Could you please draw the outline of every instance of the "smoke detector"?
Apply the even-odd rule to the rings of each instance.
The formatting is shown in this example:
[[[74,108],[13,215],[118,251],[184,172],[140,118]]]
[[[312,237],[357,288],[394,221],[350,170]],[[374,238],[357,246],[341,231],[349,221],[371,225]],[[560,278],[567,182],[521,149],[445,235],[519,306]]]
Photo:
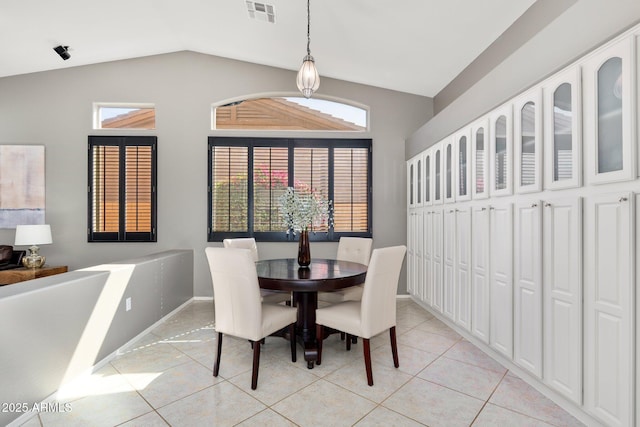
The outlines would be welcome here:
[[[246,2],[248,11],[250,18],[262,21],[271,23],[275,23],[275,13],[274,6],[269,4],[247,0]]]

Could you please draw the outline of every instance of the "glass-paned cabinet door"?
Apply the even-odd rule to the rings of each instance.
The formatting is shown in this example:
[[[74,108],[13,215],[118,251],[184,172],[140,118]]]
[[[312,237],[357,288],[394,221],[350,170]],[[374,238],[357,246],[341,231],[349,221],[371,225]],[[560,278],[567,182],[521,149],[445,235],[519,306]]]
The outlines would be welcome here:
[[[415,194],[415,206],[422,206],[423,188],[423,160],[421,154],[416,160],[416,166],[415,175],[416,179]]]
[[[515,189],[517,193],[538,192],[542,190],[542,153],[543,149],[542,130],[542,96],[541,87],[536,87],[513,99],[514,119],[514,137]]]
[[[489,153],[488,138],[489,134],[488,129],[488,118],[485,117],[473,123],[470,127],[471,141],[471,190],[473,199],[483,199],[489,197],[489,167],[488,163]]]
[[[490,154],[489,158],[490,176],[490,192],[492,196],[512,195],[512,169],[513,161],[512,144],[513,140],[512,119],[512,105],[509,103],[491,112],[489,116],[490,126],[490,137],[489,142]]]
[[[456,177],[456,173],[455,156],[456,146],[454,137],[450,137],[445,140],[443,147],[443,161],[444,183],[443,181],[444,189],[444,203],[450,203],[455,201]]]
[[[544,141],[544,174],[545,188],[554,190],[581,186],[582,182],[582,152],[581,89],[580,68],[576,66],[556,75],[543,83]]]
[[[588,183],[595,184],[621,181],[634,179],[636,175],[633,114],[634,80],[633,46],[634,38],[628,37],[593,53],[582,62],[584,107],[584,144],[586,152]]]
[[[466,128],[455,135],[455,143],[456,153],[454,159],[455,159],[456,183],[456,192],[455,196],[457,201],[461,201],[470,200],[471,196],[471,143],[470,128]]]
[[[407,162],[407,201],[409,207],[415,207],[416,203],[415,190],[416,192],[416,158],[414,157]]]
[[[432,205],[433,201],[432,196],[432,163],[431,156],[432,158],[431,149],[428,150],[423,153],[424,173],[424,199],[423,203],[425,206]]]
[[[443,194],[443,178],[444,174],[442,170],[443,162],[443,157],[442,153],[443,143],[441,142],[435,144],[431,150],[432,163],[431,168],[433,172],[432,187],[433,204],[442,204],[444,199]]]

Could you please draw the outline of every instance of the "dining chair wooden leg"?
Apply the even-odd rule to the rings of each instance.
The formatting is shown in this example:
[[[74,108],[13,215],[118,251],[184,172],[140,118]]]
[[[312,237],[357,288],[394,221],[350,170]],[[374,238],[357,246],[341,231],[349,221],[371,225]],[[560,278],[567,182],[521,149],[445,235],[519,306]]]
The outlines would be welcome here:
[[[345,334],[344,332],[340,332],[340,338],[343,342],[345,339]]]
[[[295,363],[297,359],[296,344],[296,324],[292,323],[289,327],[290,342],[291,352],[292,362]]]
[[[367,380],[369,386],[373,386],[372,368],[371,363],[370,344],[370,340],[363,338],[363,351],[364,355]]]
[[[318,324],[316,328],[317,350],[317,356],[316,365],[321,365],[322,348],[324,337],[324,328],[323,326]]]
[[[394,326],[390,328],[389,332],[390,336],[391,346],[393,358],[395,368],[398,368],[399,366],[398,354],[397,349],[396,330],[395,326]]]
[[[351,336],[350,334],[346,334],[346,350],[349,351],[351,350],[351,345],[352,343]]]
[[[217,354],[216,359],[214,364],[213,375],[215,377],[217,377],[219,372],[220,363],[221,355],[221,350],[222,344],[223,334],[219,332],[218,334],[217,345]]]
[[[252,376],[251,389],[254,390],[257,388],[258,373],[259,369],[260,351],[260,347],[261,341],[255,341],[253,347],[253,365]]]

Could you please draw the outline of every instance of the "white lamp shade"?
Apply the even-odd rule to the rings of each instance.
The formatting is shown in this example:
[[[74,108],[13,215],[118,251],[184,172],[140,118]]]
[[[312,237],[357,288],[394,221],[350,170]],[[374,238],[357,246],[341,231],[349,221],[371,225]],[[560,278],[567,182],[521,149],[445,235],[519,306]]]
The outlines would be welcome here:
[[[52,238],[50,224],[42,224],[40,225],[17,225],[14,244],[17,246],[22,245],[33,245],[52,244]]]

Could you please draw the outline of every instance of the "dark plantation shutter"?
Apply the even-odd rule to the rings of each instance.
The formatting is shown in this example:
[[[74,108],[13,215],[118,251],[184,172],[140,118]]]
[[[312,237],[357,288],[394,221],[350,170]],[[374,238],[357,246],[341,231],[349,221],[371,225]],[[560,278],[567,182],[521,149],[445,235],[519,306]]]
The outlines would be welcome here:
[[[370,213],[368,180],[369,172],[369,148],[365,147],[349,148],[340,148],[336,147],[334,151],[334,231],[338,233],[343,232],[369,232],[369,211]]]
[[[92,227],[92,232],[119,232],[119,157],[120,146],[95,146],[93,150],[92,162],[93,174],[93,197],[92,204],[93,208]]]
[[[89,136],[89,230],[88,241],[156,241],[156,137],[129,137]]]
[[[279,210],[279,199],[288,186],[292,186],[298,191],[308,193],[312,191],[334,203],[335,228],[329,229],[328,224],[321,224],[313,229],[312,240],[337,240],[342,236],[371,237],[371,139],[293,139],[277,138],[209,137],[209,214],[208,241],[219,241],[225,238],[252,237],[259,241],[279,241],[292,240],[292,236],[287,234]]]
[[[152,232],[152,226],[152,147],[148,146],[127,146],[125,150],[125,163],[126,167],[125,172],[125,232]]]
[[[216,232],[248,232],[248,166],[248,146],[213,146],[211,150],[212,179],[211,200],[212,210],[211,221],[211,231]]]
[[[289,180],[288,166],[289,162],[288,146],[278,147],[254,147],[253,152],[253,231],[257,232],[286,231],[279,213],[279,198],[287,188]]]
[[[294,185],[295,190],[303,193],[308,193],[312,192],[329,201],[329,147],[294,147]],[[317,232],[328,232],[328,224],[326,223],[312,227],[312,231]]]

